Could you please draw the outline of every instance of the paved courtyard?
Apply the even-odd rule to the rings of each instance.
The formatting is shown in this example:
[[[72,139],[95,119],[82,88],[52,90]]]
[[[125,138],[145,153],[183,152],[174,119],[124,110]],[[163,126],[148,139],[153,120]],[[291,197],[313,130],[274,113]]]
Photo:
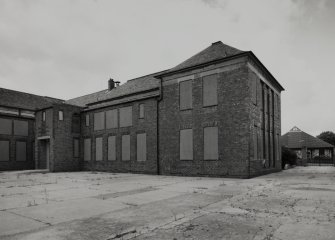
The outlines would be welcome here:
[[[0,239],[101,239],[105,240],[120,239],[262,239],[335,239],[335,167],[298,167],[290,170],[251,179],[238,179],[187,177],[157,176],[134,174],[121,174],[94,172],[50,173],[24,172],[0,172]]]

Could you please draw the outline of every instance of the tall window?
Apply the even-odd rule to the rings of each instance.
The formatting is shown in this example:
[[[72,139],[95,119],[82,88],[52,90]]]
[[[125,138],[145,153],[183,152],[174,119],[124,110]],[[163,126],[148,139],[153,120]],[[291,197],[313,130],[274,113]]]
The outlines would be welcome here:
[[[0,118],[0,134],[2,134],[11,135],[12,133],[12,120],[8,119]]]
[[[16,144],[16,161],[26,161],[27,153],[27,149],[26,142],[21,141],[17,141]]]
[[[191,129],[182,129],[184,130],[180,130],[180,160],[193,160],[193,130]]]
[[[217,105],[217,74],[212,74],[214,75],[210,75],[203,77],[203,106],[208,106]]]
[[[112,109],[114,110],[110,110],[106,112],[106,128],[108,129],[113,128],[117,128],[118,126],[118,110],[116,109]]]
[[[89,114],[86,114],[85,117],[85,125],[88,127],[90,124],[90,118]]]
[[[252,100],[255,105],[257,104],[257,88],[258,78],[256,74],[254,73],[252,73],[251,78],[252,95]]]
[[[254,160],[258,159],[258,133],[257,126],[254,126],[253,129],[253,156]]]
[[[146,137],[146,133],[139,133],[141,134],[137,134],[137,161],[146,161],[147,159],[147,150]]]
[[[43,111],[42,114],[42,121],[45,122],[46,120],[46,111]]]
[[[59,111],[58,113],[59,121],[63,121],[63,116],[64,118],[63,114],[63,111]]]
[[[125,161],[130,160],[130,135],[122,135],[122,160]]]
[[[218,127],[205,127],[204,130],[204,160],[218,160]]]
[[[97,112],[99,113],[94,113],[94,130],[101,130],[105,128],[105,112]]]
[[[180,99],[180,110],[192,109],[192,80],[186,80],[188,81],[184,81],[180,82],[179,87],[180,93],[179,91]]]
[[[120,127],[125,127],[132,126],[132,106],[127,106],[129,107],[124,107],[119,109],[120,113]]]
[[[75,138],[73,142],[73,156],[76,158],[80,157],[79,156],[79,139]]]
[[[144,108],[145,110],[144,106],[146,105],[142,104],[139,104],[139,118],[142,119],[144,118]]]
[[[109,136],[108,139],[108,160],[112,160],[112,161],[116,160],[116,136]]]
[[[10,149],[9,140],[0,140],[0,162],[5,161],[9,161],[10,151]]]
[[[26,121],[14,120],[14,135],[21,136],[28,136],[28,121]]]
[[[95,160],[98,161],[102,161],[103,159],[103,139],[102,137],[98,137],[97,139],[96,137],[95,145],[96,143],[95,147],[96,146],[95,150],[96,150]]]
[[[84,140],[84,161],[90,161],[91,159],[91,139],[89,138],[85,139]]]

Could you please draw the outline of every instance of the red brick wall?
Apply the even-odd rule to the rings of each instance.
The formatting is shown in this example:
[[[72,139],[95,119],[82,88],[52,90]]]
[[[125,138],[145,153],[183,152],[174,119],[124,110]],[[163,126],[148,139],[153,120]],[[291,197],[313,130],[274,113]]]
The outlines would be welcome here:
[[[112,106],[105,108],[90,111],[81,115],[81,149],[82,169],[87,170],[109,171],[114,172],[132,172],[156,174],[157,172],[157,100],[154,98],[145,100],[141,100],[134,102]],[[132,127],[121,127],[96,131],[93,128],[94,117],[93,116],[95,112],[106,111],[113,109],[117,109],[128,106],[133,106],[132,117]],[[136,133],[147,133],[147,160],[142,162],[136,161]],[[130,161],[121,161],[121,139],[123,134],[130,134],[130,142],[131,144]],[[108,149],[107,140],[110,135],[116,135],[116,161],[107,160]],[[95,137],[103,137],[103,161],[95,161]],[[86,137],[91,139],[91,155],[92,160],[88,162],[83,161],[83,141]],[[139,119],[139,104],[143,103],[145,106],[145,119]],[[85,126],[85,114],[90,114],[90,127]],[[121,119],[119,115],[117,119]]]
[[[197,71],[193,72],[194,76],[193,85],[193,110],[179,111],[179,83],[170,77],[173,84],[165,84],[169,80],[164,78],[163,85],[163,99],[159,105],[159,129],[161,174],[192,175],[227,176],[236,177],[248,177],[248,170],[250,123],[249,104],[250,96],[248,78],[248,70],[245,64],[239,64],[238,67],[225,70],[218,74],[218,105],[210,107],[202,107],[202,84],[201,71]],[[203,160],[203,128],[208,126],[218,126],[219,130],[219,160]],[[193,128],[193,143],[194,157],[193,161],[185,161],[179,160],[179,130],[185,128]]]

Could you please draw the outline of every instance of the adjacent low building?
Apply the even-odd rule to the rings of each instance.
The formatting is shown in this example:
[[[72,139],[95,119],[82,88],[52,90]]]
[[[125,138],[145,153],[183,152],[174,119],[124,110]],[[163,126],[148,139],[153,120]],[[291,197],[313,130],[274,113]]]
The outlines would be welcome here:
[[[34,130],[33,139],[35,152],[34,157],[35,168],[46,168],[52,171],[94,170],[103,171],[195,176],[220,176],[245,178],[281,170],[280,138],[281,134],[280,94],[283,88],[251,51],[242,51],[219,42],[215,43],[173,68],[130,80],[120,85],[110,78],[107,89],[66,101],[56,101],[35,109],[33,120]],[[7,162],[12,161],[7,158],[0,161],[0,169],[4,170]],[[0,149],[3,153],[8,150],[5,144]],[[7,117],[6,113],[0,113],[0,119]]]
[[[281,137],[282,146],[286,147],[292,150],[296,153],[297,157],[297,165],[301,165],[306,166],[307,164],[314,165],[334,165],[334,146],[318,138],[312,136],[301,130],[295,126],[288,132]]]

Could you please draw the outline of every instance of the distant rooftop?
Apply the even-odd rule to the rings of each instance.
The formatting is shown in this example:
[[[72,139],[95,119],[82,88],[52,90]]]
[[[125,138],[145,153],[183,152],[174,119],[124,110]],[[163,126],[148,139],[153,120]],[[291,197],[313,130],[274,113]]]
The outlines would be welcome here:
[[[305,147],[310,148],[330,148],[334,147],[334,146],[318,138],[312,136],[304,132],[297,127],[295,126],[288,132],[281,137],[282,145],[287,147],[290,148],[301,148]]]

